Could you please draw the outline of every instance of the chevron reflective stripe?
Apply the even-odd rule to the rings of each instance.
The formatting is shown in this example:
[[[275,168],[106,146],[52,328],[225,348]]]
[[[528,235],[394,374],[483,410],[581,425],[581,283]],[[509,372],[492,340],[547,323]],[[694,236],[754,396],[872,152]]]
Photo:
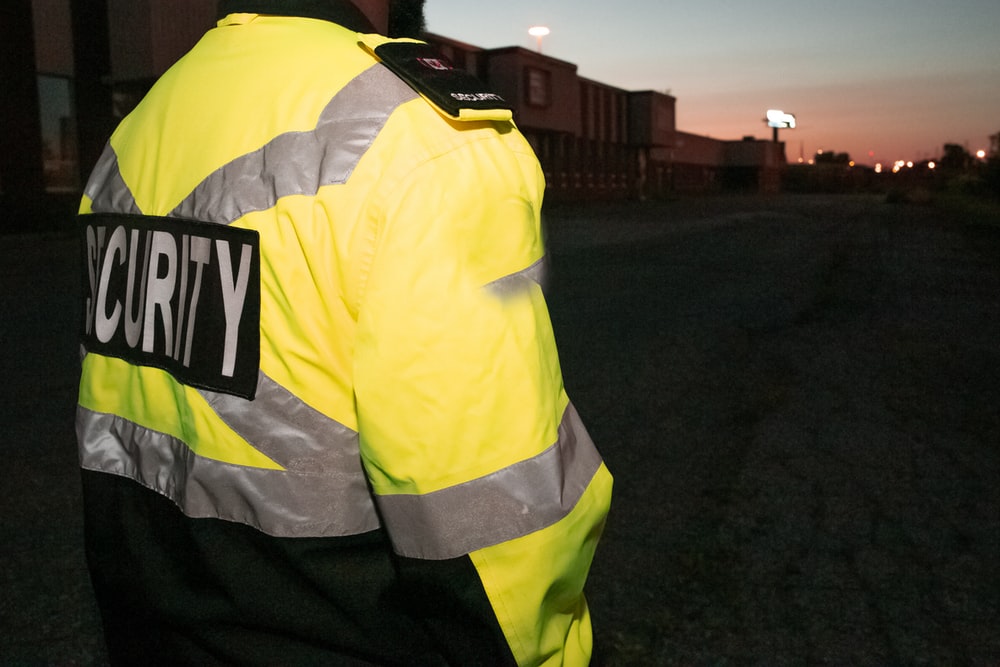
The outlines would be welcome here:
[[[431,560],[449,559],[532,533],[558,522],[574,508],[602,464],[602,459],[585,429],[575,408],[569,404],[558,429],[558,442],[539,455],[484,477],[428,494],[379,495],[376,499],[396,552],[403,556]]]
[[[359,452],[359,438],[357,432],[331,419],[313,408],[262,372],[258,380],[255,400],[250,402],[228,394],[203,390],[198,391],[222,421],[256,449],[287,470],[297,472],[334,475],[365,480]],[[365,485],[363,497],[371,498]]]
[[[501,298],[512,296],[526,291],[533,285],[544,286],[545,270],[545,262],[543,258],[521,271],[499,279],[487,285],[488,289]]]
[[[141,212],[135,201],[134,196],[124,181],[120,171],[117,156],[113,148],[109,142],[105,147],[88,181],[84,194],[92,200],[91,210],[110,213],[140,214]]]
[[[419,95],[382,65],[376,64],[358,75],[334,96],[322,112],[315,127],[311,131],[282,133],[257,150],[234,159],[208,176],[167,215],[173,217],[229,224],[249,213],[272,208],[281,197],[293,195],[315,195],[321,187],[346,182],[395,109]],[[86,189],[94,211],[132,213],[140,212],[120,173],[114,151],[109,144],[105,150]]]
[[[315,195],[320,187],[346,182],[356,165],[367,151],[394,110],[402,104],[417,97],[416,93],[383,66],[375,65],[358,76],[337,93],[321,114],[316,128],[309,132],[291,132],[280,135],[258,150],[234,160],[206,178],[170,215],[180,217],[207,220],[228,224],[248,213],[272,208],[280,197],[292,195]]]
[[[338,450],[326,458],[326,465],[315,469],[302,464],[311,457],[295,458],[295,445],[283,444],[278,458],[290,459],[294,466],[283,471],[238,466],[198,456],[183,442],[169,435],[142,427],[122,417],[95,412],[77,406],[77,433],[80,444],[80,463],[82,468],[130,478],[172,500],[188,516],[195,518],[213,518],[242,523],[275,537],[333,537],[359,534],[377,529],[379,522],[357,454],[357,436],[344,443],[334,439],[324,442],[327,450]],[[302,432],[297,442],[313,440]]]

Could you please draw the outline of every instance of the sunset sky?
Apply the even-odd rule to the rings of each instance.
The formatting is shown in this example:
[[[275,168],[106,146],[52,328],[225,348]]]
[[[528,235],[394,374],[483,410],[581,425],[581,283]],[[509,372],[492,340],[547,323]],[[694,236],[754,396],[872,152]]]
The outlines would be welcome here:
[[[860,164],[939,158],[944,143],[960,143],[972,153],[989,147],[989,136],[1000,132],[1000,0],[784,0],[505,0],[490,3],[465,0],[426,0],[429,31],[485,48],[516,45],[536,49],[536,40],[526,32],[531,25],[542,24],[552,29],[541,45],[547,55],[577,64],[581,76],[630,90],[660,90],[677,97],[677,129],[723,139],[772,136],[763,119],[766,109],[778,108],[796,115],[799,128],[781,131],[789,161],[812,157],[819,150],[846,152]]]

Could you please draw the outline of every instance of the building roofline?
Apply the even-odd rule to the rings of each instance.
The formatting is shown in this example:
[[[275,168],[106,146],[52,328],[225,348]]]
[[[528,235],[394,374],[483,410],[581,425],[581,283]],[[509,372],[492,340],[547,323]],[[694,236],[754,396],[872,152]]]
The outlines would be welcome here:
[[[546,61],[552,64],[572,69],[574,72],[578,70],[578,64],[552,57],[534,50],[519,46],[507,46],[490,49],[485,49],[484,52],[489,55],[504,55],[510,53],[518,53],[521,55],[530,57],[533,59]]]
[[[671,99],[676,101],[677,97],[669,93],[664,92],[651,89],[644,89],[640,90],[628,90],[627,92],[631,95],[652,95],[664,97]]]
[[[466,51],[478,53],[486,51],[483,47],[476,46],[462,41],[431,32],[423,33],[424,41],[435,43],[444,44],[462,49]]]

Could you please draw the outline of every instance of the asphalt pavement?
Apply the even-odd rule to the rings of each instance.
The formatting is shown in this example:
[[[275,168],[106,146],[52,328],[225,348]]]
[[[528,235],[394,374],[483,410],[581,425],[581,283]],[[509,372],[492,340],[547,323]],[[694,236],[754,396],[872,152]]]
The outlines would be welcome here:
[[[616,478],[614,506],[588,588],[598,642],[607,665],[1000,665],[1000,234],[1000,220],[974,219],[930,206],[892,205],[875,196],[713,197],[671,202],[548,207],[546,217],[550,262],[547,288],[567,388]],[[83,561],[73,416],[77,367],[77,264],[73,236],[58,232],[0,236],[0,448],[6,470],[0,496],[0,665],[103,665],[99,625]]]

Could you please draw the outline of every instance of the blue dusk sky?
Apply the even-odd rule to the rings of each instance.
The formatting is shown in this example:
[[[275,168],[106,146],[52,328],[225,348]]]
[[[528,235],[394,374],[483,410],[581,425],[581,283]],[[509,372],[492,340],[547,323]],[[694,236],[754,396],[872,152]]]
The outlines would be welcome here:
[[[763,119],[767,108],[777,108],[797,115],[798,129],[781,131],[789,161],[810,158],[819,150],[849,153],[857,162],[869,164],[940,157],[944,143],[962,144],[972,152],[989,148],[989,136],[1000,132],[1000,0],[803,0],[779,2],[775,0],[506,0],[473,3],[467,0],[426,0],[427,28],[432,32],[484,48],[515,46],[537,49],[537,41],[526,32],[533,25],[547,25],[552,32],[541,41],[544,54],[577,64],[581,76],[629,90],[659,90],[677,97],[677,129],[722,139],[772,136]]]

